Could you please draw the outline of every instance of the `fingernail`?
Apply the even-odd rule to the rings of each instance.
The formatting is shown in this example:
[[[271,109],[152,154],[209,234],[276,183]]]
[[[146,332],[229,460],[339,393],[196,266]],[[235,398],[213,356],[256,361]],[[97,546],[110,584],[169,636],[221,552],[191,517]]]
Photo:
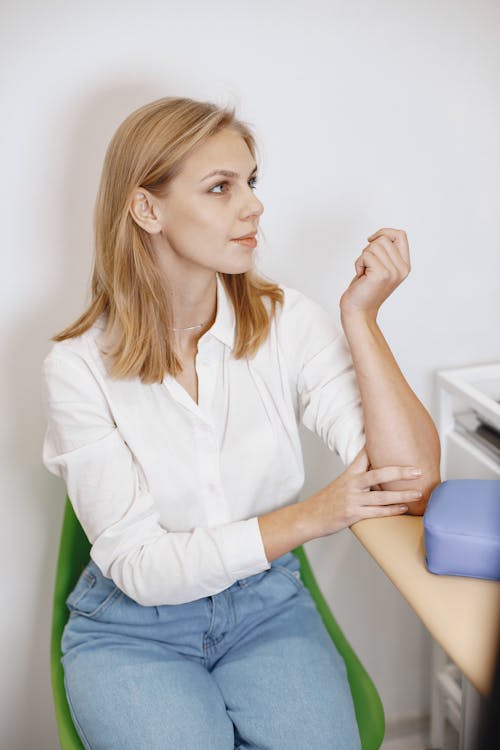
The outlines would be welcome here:
[[[411,474],[417,476],[422,474],[422,470],[417,468],[415,468],[411,470]]]

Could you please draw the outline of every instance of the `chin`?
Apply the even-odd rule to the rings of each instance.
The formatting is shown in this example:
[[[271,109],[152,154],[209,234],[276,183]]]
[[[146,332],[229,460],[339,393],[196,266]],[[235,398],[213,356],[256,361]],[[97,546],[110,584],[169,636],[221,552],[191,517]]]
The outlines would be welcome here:
[[[235,275],[244,273],[254,269],[255,265],[253,258],[245,259],[240,258],[235,262],[228,262],[220,265],[216,270],[220,273],[231,274]]]

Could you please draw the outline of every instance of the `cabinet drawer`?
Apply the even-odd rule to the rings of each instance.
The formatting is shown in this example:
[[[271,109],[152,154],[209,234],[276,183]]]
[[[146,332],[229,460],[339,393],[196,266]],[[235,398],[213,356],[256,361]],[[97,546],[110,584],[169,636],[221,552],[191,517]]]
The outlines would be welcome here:
[[[500,463],[491,458],[476,445],[461,434],[451,430],[445,437],[445,461],[446,471],[443,479],[474,479],[500,479]]]

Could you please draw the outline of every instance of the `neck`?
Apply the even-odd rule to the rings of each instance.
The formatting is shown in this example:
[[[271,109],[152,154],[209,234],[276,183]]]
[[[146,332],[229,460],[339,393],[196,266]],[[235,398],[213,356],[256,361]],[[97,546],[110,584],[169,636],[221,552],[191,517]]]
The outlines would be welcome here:
[[[216,315],[214,314],[211,319],[205,323],[202,327],[191,330],[171,331],[173,337],[177,348],[184,353],[189,353],[196,352],[199,339],[200,339],[203,335],[214,323]]]
[[[164,287],[168,296],[172,316],[171,329],[182,329],[170,331],[172,336],[178,347],[189,350],[196,349],[198,339],[209,329],[215,320],[217,307],[217,279],[215,271],[204,268],[180,258],[172,252],[168,245],[163,244],[157,253],[157,261],[159,269],[164,281]],[[202,323],[201,327],[191,328]]]
[[[206,326],[210,326],[215,318],[217,297],[217,280],[214,272],[206,272],[202,275],[192,272],[181,274],[168,272],[166,289],[169,296],[170,307],[172,312],[171,329],[180,329],[173,332],[183,335],[198,334]]]

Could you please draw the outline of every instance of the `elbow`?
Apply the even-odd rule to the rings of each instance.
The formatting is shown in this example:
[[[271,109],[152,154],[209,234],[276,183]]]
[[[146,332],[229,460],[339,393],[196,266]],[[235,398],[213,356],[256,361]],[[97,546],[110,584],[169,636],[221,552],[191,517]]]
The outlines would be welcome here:
[[[420,516],[424,515],[427,505],[434,489],[441,483],[440,465],[441,459],[441,448],[438,433],[434,430],[427,445],[427,451],[419,454],[413,454],[413,456],[405,461],[400,461],[401,465],[408,465],[412,464],[422,469],[423,474],[414,480],[401,480],[379,484],[380,489],[392,491],[403,490],[414,490],[419,491],[423,494],[420,499],[416,501],[409,501],[407,515],[411,515]]]
[[[146,607],[163,606],[161,605],[178,603],[174,594],[170,594],[166,591],[159,592],[148,588],[144,586],[133,585],[129,580],[125,581],[120,575],[116,578],[112,577],[114,582],[126,597],[141,606]]]
[[[431,474],[431,478],[424,481],[417,487],[415,489],[422,492],[422,498],[416,502],[410,502],[408,505],[407,515],[423,516],[433,491],[441,482],[440,470],[438,466]]]
[[[117,559],[111,564],[109,574],[117,587],[131,600],[144,607],[154,607],[166,605],[182,604],[198,597],[192,594],[192,585],[180,576],[173,573],[167,577],[158,574],[158,570],[153,566],[147,564],[147,560],[142,554],[142,567],[139,561],[141,557],[141,550],[135,550],[122,557]]]
[[[441,483],[441,479],[439,466],[435,466],[423,471],[423,475],[416,480],[409,483],[406,481],[397,481],[384,483],[374,486],[374,488],[393,492],[396,491],[414,490],[422,493],[421,499],[415,500],[411,500],[407,502],[408,508],[405,515],[423,516],[431,496],[435,488]]]
[[[149,597],[141,593],[134,592],[133,595],[126,594],[133,601],[141,606],[146,607],[161,606],[165,604],[169,604],[171,602],[159,601],[154,597]]]

